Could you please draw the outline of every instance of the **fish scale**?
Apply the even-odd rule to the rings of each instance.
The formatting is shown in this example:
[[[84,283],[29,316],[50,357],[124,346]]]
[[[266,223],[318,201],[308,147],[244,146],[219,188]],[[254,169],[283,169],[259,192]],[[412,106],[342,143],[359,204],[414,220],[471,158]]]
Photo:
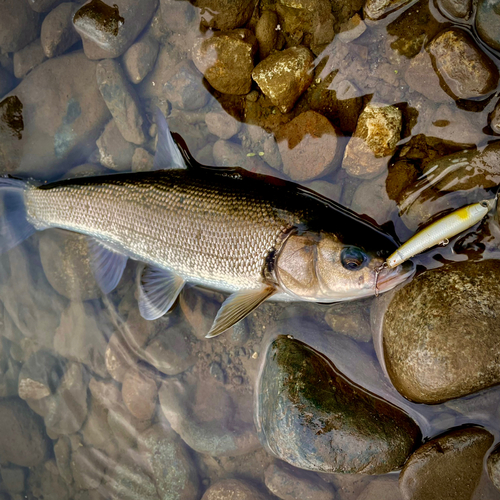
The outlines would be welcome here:
[[[184,170],[170,170],[139,175],[120,174],[98,178],[63,181],[39,188],[31,187],[24,193],[29,221],[38,228],[56,227],[76,231],[96,238],[129,257],[173,271],[189,281],[229,291],[260,286],[267,257],[276,247],[283,233],[302,222],[305,216],[304,209],[291,210],[273,199],[274,189],[267,187],[262,194],[253,188],[252,181],[244,182],[236,175],[222,176]]]

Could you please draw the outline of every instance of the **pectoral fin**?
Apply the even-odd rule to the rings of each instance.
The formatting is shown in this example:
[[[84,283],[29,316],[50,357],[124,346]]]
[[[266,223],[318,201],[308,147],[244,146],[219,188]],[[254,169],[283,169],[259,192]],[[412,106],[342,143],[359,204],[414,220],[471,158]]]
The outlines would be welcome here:
[[[111,249],[101,242],[89,237],[88,244],[90,255],[90,262],[93,273],[96,280],[103,293],[107,294],[116,288],[122,276],[127,263],[128,257]]]
[[[213,324],[210,330],[205,338],[212,338],[224,332],[236,323],[244,318],[268,298],[276,292],[275,288],[264,284],[260,289],[244,290],[234,293],[227,298],[222,305],[217,314]]]
[[[183,278],[169,271],[146,265],[139,274],[139,309],[142,317],[148,320],[154,320],[162,316],[171,308],[181,291],[185,283]]]

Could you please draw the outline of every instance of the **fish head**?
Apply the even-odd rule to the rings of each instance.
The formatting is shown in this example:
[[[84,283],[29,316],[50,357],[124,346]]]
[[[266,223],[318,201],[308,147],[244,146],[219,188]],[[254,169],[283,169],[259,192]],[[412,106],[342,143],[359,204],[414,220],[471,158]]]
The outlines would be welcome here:
[[[414,274],[414,264],[409,262],[391,269],[383,266],[387,253],[367,250],[361,246],[349,244],[340,240],[333,233],[312,231],[299,234],[290,234],[278,255],[275,266],[278,283],[287,293],[301,300],[319,302],[333,302],[357,299],[374,295],[390,290]]]

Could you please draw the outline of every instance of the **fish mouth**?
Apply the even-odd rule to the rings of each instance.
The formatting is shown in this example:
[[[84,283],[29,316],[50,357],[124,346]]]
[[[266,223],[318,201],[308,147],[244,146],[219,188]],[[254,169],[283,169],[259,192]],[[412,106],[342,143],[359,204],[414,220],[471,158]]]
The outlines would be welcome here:
[[[414,275],[416,268],[415,264],[411,261],[407,261],[393,269],[383,268],[378,275],[378,278],[376,284],[376,288],[379,293],[382,293],[390,290],[409,279]]]

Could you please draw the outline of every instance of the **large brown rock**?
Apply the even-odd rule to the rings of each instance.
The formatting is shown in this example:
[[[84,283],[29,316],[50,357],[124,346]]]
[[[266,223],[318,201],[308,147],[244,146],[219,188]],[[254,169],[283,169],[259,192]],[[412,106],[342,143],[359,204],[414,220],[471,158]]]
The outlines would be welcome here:
[[[3,0],[0,4],[0,50],[7,52],[15,52],[21,49],[37,37],[39,33],[40,21],[40,16],[29,7],[28,0]]]
[[[95,76],[96,66],[94,62],[88,60],[82,52],[76,52],[57,58],[51,59],[36,67],[9,95],[17,98],[19,111],[23,121],[18,120],[19,126],[14,134],[7,117],[0,118],[0,161],[5,172],[26,174],[42,179],[54,177],[63,173],[73,165],[83,162],[95,148],[95,141],[99,135],[101,129],[109,118],[109,112],[99,92]]]
[[[423,445],[409,458],[400,475],[400,490],[404,500],[426,500],[433,498],[444,500],[468,500],[472,498],[475,490],[479,483],[483,469],[484,455],[493,442],[493,435],[478,426],[453,430],[431,440]]]
[[[500,351],[500,329],[497,319],[497,312],[500,307],[500,260],[487,260],[480,262],[466,262],[449,265],[420,275],[403,288],[397,291],[388,308],[383,321],[383,340],[386,367],[393,384],[402,395],[414,402],[433,404],[463,396],[500,383],[500,367],[497,362]]]
[[[217,30],[227,30],[241,27],[250,19],[256,4],[256,0],[195,0],[194,5],[200,9],[201,21],[202,25]]]
[[[466,99],[482,97],[495,89],[498,83],[499,77],[498,69],[494,64],[480,49],[469,34],[462,30],[453,28],[443,31],[430,42],[428,49],[432,57],[438,75],[442,78],[444,90],[455,99]]]

